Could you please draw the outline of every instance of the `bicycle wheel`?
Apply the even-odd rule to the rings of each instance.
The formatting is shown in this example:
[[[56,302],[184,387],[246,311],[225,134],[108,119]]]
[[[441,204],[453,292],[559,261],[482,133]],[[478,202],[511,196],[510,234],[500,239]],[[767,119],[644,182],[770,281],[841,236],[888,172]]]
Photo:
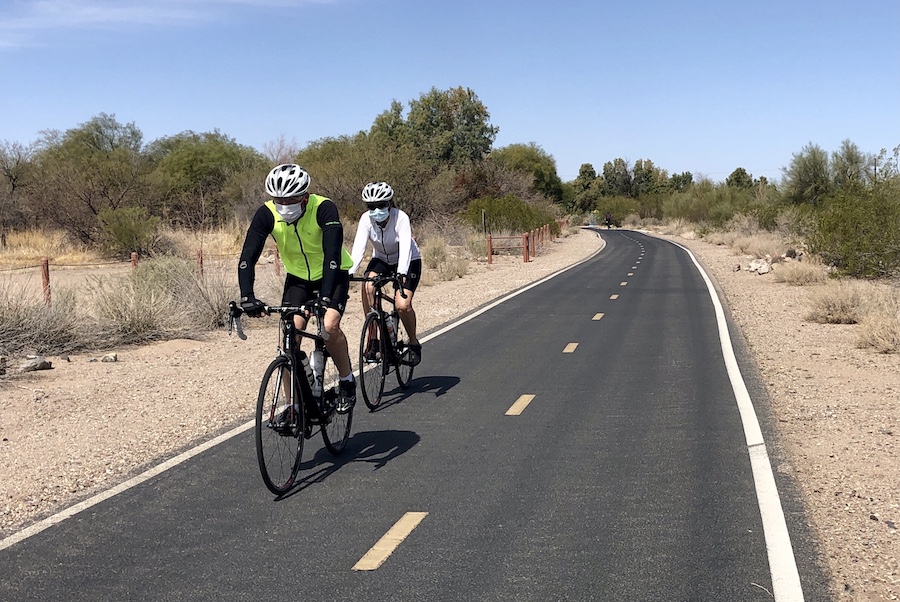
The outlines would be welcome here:
[[[322,404],[324,420],[321,430],[324,444],[327,450],[333,455],[338,455],[343,452],[348,441],[352,423],[353,408],[343,414],[335,410],[339,394],[339,374],[333,360],[330,356],[326,356],[325,370],[323,381],[323,393]]]
[[[397,342],[395,350],[397,361],[396,370],[396,375],[399,386],[403,389],[408,388],[412,379],[414,367],[407,363],[409,346],[409,338],[400,320],[397,320]]]
[[[285,493],[293,484],[300,467],[304,440],[303,433],[304,421],[303,412],[290,410],[291,403],[288,393],[288,385],[291,381],[291,364],[287,357],[278,357],[270,363],[265,372],[259,391],[256,413],[255,436],[258,462],[263,480],[268,489],[276,494]]]
[[[364,402],[370,410],[376,409],[381,402],[385,378],[385,341],[383,340],[381,326],[378,313],[370,312],[365,318],[360,339],[359,356],[359,384]],[[371,331],[375,335],[371,337],[374,342],[374,353],[367,358],[366,353]]]

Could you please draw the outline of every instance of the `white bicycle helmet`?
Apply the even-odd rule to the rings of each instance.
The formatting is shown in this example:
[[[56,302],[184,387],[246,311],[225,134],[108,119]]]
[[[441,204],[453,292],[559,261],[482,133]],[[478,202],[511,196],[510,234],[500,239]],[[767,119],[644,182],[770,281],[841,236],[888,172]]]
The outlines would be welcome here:
[[[265,188],[267,193],[273,197],[278,198],[294,197],[302,195],[308,190],[310,183],[310,178],[307,172],[302,168],[295,164],[282,164],[271,170],[265,180]]]
[[[366,204],[385,202],[385,201],[390,202],[393,198],[394,192],[390,185],[385,182],[371,182],[366,185],[362,192],[362,199]]]

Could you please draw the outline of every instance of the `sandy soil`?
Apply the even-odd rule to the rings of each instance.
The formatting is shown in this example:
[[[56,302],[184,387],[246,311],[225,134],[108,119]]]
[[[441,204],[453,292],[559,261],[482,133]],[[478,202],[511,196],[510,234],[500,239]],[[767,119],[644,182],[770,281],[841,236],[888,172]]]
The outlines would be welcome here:
[[[897,458],[897,440],[900,430],[900,357],[855,348],[854,326],[819,325],[803,321],[808,289],[775,282],[772,277],[733,268],[748,261],[725,248],[681,237],[676,240],[694,253],[725,296],[724,302],[747,341],[769,395],[783,458],[774,469],[795,478],[830,575],[829,587],[837,600],[896,600],[900,594],[900,464]],[[273,357],[278,335],[272,323],[250,327],[246,342],[217,331],[203,340],[179,340],[117,351],[117,363],[94,362],[101,354],[51,358],[53,370],[0,377],[0,536],[7,536],[38,519],[124,480],[174,453],[251,419],[260,369]],[[520,258],[498,258],[493,265],[475,261],[465,278],[420,288],[416,300],[422,333],[491,300],[592,254],[603,244],[594,234],[583,231],[546,244],[533,261],[525,265]],[[351,310],[343,321],[352,341],[361,327],[359,312]]]

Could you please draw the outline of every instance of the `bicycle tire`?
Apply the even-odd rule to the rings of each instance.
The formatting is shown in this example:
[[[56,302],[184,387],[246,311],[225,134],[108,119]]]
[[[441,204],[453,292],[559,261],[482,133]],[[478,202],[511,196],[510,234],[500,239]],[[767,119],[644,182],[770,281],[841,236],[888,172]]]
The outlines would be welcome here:
[[[407,363],[408,358],[409,338],[400,320],[396,320],[397,324],[397,341],[395,349],[396,368],[395,369],[398,385],[404,390],[408,388],[412,379],[414,368],[415,367]]]
[[[324,416],[324,423],[321,429],[324,445],[331,454],[336,456],[343,452],[349,439],[352,423],[353,407],[345,413],[340,413],[335,410],[339,392],[339,374],[332,358],[326,354],[325,359],[325,368],[323,380],[324,391],[322,401],[322,405]]]
[[[290,400],[285,393],[284,378],[291,379],[292,364],[288,358],[282,356],[273,360],[266,369],[259,390],[256,412],[255,437],[257,457],[263,481],[268,489],[275,494],[282,494],[288,491],[293,485],[300,467],[304,441],[304,416],[302,411],[293,412],[289,427],[285,428],[276,428],[274,424],[282,411],[290,405]]]
[[[366,317],[363,324],[359,348],[359,384],[364,402],[370,410],[375,410],[381,402],[385,378],[385,343],[381,326],[380,316],[375,312],[370,312]],[[365,356],[370,330],[375,333],[374,338],[377,342],[376,358],[367,360]]]

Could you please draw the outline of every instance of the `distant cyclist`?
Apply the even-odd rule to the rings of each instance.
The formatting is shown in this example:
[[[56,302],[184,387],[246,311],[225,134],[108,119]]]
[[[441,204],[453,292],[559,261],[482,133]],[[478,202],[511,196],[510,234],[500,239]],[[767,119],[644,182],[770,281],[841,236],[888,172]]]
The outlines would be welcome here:
[[[255,267],[269,235],[274,239],[286,271],[282,305],[299,306],[316,298],[325,309],[324,326],[328,336],[326,346],[339,372],[340,407],[349,408],[355,403],[356,389],[350,360],[347,340],[339,325],[349,297],[349,268],[352,262],[349,254],[343,247],[343,229],[336,204],[326,197],[309,193],[310,178],[307,172],[296,164],[282,164],[271,170],[265,180],[265,190],[272,198],[257,210],[248,229],[239,261],[238,278],[241,296],[241,308],[251,317],[261,316],[264,305],[254,294]],[[302,330],[306,325],[306,319],[295,315],[295,325]]]
[[[409,337],[409,348],[408,361],[412,366],[421,362],[421,350],[416,331],[416,315],[412,305],[413,297],[421,275],[422,264],[420,251],[412,235],[409,216],[393,204],[394,190],[385,182],[372,182],[363,187],[362,198],[368,209],[360,218],[351,254],[352,262],[349,274],[355,274],[363,259],[368,243],[372,244],[372,258],[365,269],[365,276],[370,277],[377,275],[398,275],[406,298],[401,297],[400,290],[395,292],[395,305],[402,323]],[[374,286],[367,282],[362,291],[362,304],[364,315],[372,307]],[[377,354],[377,341],[370,338],[367,343],[366,358]]]

